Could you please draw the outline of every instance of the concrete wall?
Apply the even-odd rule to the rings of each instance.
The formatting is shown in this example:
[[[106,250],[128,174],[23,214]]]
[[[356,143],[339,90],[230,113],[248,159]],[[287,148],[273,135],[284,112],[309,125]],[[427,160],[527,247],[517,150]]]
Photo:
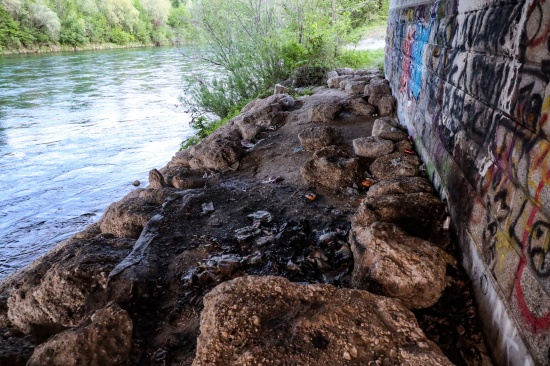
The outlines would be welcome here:
[[[461,241],[463,263],[474,283],[482,317],[488,333],[489,347],[500,364],[526,365],[533,364],[550,365],[550,111],[550,0],[511,1],[481,0],[450,0],[444,1],[392,0],[389,15],[385,71],[398,103],[398,112],[401,122],[408,128],[427,167],[427,171],[449,203],[454,226]]]

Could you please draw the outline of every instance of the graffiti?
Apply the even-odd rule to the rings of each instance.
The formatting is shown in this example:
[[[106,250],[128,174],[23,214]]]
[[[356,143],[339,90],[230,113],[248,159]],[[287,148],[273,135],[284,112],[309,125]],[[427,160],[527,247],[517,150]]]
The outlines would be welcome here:
[[[483,0],[469,1],[446,0],[427,2],[410,2],[394,0],[388,21],[392,44],[386,57],[386,69],[397,100],[399,117],[413,135],[431,176],[451,204],[451,212],[463,241],[463,249],[469,247],[471,264],[469,270],[482,304],[491,316],[499,351],[506,355],[502,362],[517,365],[533,363],[549,365],[550,335],[550,182],[550,0],[510,1]],[[529,359],[521,337],[527,340],[535,361]]]

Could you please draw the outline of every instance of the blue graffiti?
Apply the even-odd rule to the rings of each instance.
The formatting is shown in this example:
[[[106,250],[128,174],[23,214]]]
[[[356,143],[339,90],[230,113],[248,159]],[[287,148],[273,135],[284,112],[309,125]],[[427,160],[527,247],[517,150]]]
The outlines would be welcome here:
[[[422,84],[423,66],[423,58],[425,46],[427,45],[431,32],[432,27],[434,23],[433,17],[428,26],[424,27],[424,25],[420,22],[417,23],[414,40],[411,46],[411,56],[412,60],[409,73],[410,77],[410,89],[415,99],[418,100]]]

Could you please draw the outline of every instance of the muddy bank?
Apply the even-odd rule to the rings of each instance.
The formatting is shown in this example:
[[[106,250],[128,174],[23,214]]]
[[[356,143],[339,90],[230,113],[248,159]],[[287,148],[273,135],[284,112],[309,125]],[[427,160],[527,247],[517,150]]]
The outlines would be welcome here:
[[[100,220],[0,284],[0,364],[59,365],[268,365],[272,364],[367,365],[430,364],[489,365],[468,281],[456,260],[445,207],[424,176],[424,167],[394,116],[394,102],[387,81],[376,71],[341,69],[328,74],[328,88],[318,87],[313,95],[296,99],[284,93],[249,103],[235,119],[196,146],[176,154],[165,168],[150,171],[148,188],[135,190],[122,200],[111,205]]]

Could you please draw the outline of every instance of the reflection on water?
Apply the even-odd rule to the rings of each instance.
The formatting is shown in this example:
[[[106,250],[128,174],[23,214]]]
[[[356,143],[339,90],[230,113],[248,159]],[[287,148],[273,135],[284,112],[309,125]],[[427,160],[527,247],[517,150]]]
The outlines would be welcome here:
[[[0,278],[27,264],[44,253],[58,242],[81,230],[87,225],[98,220],[108,204],[121,198],[134,187],[130,184],[137,179],[146,184],[148,170],[163,166],[178,148],[181,140],[192,133],[188,125],[189,117],[178,103],[183,78],[201,66],[182,57],[178,49],[149,49],[115,50],[67,54],[0,56]]]

